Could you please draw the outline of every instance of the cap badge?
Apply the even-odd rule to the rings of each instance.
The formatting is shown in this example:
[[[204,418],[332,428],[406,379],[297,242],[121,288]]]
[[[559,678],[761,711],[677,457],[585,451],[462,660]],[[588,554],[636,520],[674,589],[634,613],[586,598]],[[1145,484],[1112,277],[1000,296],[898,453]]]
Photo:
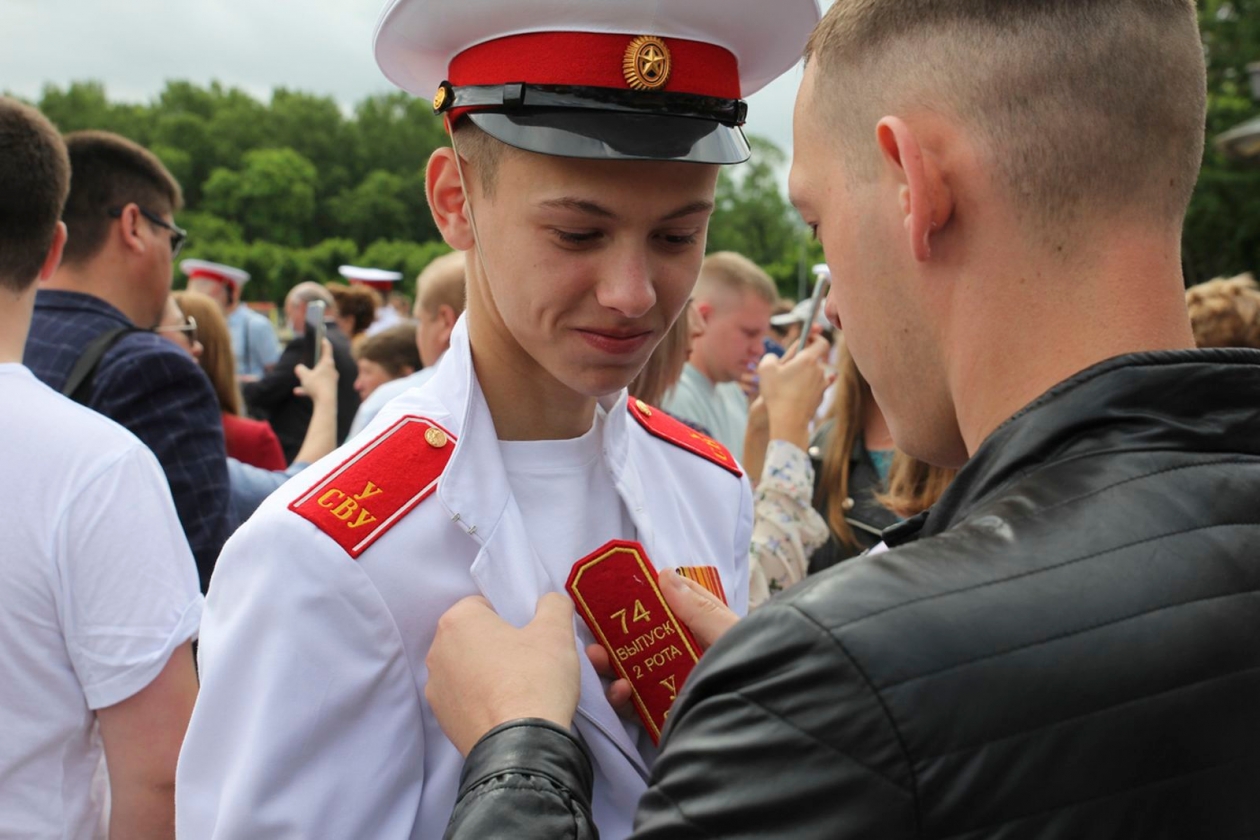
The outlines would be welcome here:
[[[630,87],[637,90],[658,90],[666,85],[672,69],[672,61],[669,49],[662,39],[652,36],[639,36],[631,41],[627,47],[623,63],[623,70],[625,78]]]
[[[433,109],[435,114],[440,114],[444,109],[453,97],[451,85],[447,81],[443,81],[438,88],[433,100]]]

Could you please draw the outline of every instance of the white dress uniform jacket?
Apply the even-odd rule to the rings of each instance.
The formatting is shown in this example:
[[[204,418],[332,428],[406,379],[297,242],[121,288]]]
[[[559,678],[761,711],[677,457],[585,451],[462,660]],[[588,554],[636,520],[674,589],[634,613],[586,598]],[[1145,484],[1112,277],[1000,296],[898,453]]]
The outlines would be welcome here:
[[[439,616],[463,596],[482,594],[505,620],[523,627],[543,593],[564,591],[565,580],[547,573],[527,539],[525,523],[510,490],[491,416],[474,374],[465,324],[460,321],[442,365],[431,381],[393,401],[365,432],[282,487],[227,544],[214,572],[201,631],[201,690],[180,758],[177,781],[177,835],[184,840],[267,837],[393,840],[442,837],[455,800],[463,759],[441,731],[424,698],[425,659]],[[658,569],[695,565],[716,565],[732,608],[742,614],[747,607],[752,509],[749,482],[695,454],[649,433],[628,411],[625,392],[600,401],[608,413],[604,441],[606,464],[648,556]],[[288,508],[379,435],[406,416],[424,418],[452,434],[455,447],[433,493],[396,521],[355,559],[327,533]],[[581,696],[575,727],[591,748],[596,770],[594,816],[606,839],[627,836],[649,767],[606,698],[600,679],[583,654]]]

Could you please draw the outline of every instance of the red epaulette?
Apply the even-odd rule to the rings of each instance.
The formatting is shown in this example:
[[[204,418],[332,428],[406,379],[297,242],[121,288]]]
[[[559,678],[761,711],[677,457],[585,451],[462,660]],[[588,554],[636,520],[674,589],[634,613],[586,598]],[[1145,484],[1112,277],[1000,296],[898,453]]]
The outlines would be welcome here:
[[[643,401],[631,398],[628,402],[628,409],[638,422],[652,435],[708,460],[729,471],[739,478],[743,476],[742,470],[729,451],[717,441],[692,429],[662,410],[651,407]]]
[[[352,455],[327,476],[290,504],[289,508],[315,525],[356,558],[422,501],[436,490],[438,480],[454,453],[456,438],[433,421],[417,416],[405,416]]]

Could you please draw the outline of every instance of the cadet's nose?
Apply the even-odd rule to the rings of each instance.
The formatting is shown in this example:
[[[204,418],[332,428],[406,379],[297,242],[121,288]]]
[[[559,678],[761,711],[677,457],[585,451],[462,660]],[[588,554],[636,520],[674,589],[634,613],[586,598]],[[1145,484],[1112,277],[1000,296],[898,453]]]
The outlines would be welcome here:
[[[639,251],[626,253],[607,267],[606,272],[598,287],[597,298],[601,305],[627,318],[639,318],[647,314],[656,303],[656,294],[646,256]]]

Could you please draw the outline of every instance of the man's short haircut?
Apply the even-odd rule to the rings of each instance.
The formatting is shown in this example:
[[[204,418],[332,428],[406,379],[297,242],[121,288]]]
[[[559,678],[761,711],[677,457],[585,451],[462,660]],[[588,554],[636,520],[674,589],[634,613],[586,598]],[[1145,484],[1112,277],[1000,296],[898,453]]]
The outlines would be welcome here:
[[[323,301],[327,306],[329,318],[334,314],[336,304],[332,294],[324,287],[314,281],[305,281],[298,284],[291,289],[286,297],[286,304],[295,303],[306,304],[318,300]]]
[[[69,188],[70,165],[65,146],[59,133],[39,111],[10,98],[0,97],[0,287],[19,293],[23,292],[35,282],[51,247]]]
[[[417,316],[421,310],[431,315],[437,314],[441,306],[449,306],[457,316],[464,311],[466,296],[466,254],[457,251],[439,257],[431,261],[417,278]]]
[[[1240,347],[1260,349],[1260,287],[1250,273],[1227,279],[1220,278],[1191,287],[1186,294],[1188,310],[1197,346],[1204,348]]]
[[[722,303],[740,299],[746,294],[754,295],[772,306],[778,301],[778,294],[774,282],[766,272],[749,259],[737,253],[728,251],[710,254],[704,259],[699,277],[693,295],[697,302],[718,306]]]
[[[1141,213],[1160,222],[1181,223],[1203,158],[1206,101],[1204,58],[1194,0],[836,0],[807,43],[806,60],[816,66],[814,108],[821,109],[824,125],[837,132],[851,171],[858,177],[872,177],[878,157],[874,141],[877,120],[891,113],[928,109],[960,120],[980,141],[988,170],[1011,197],[1021,220],[1048,242],[1071,247],[1064,234],[1099,213]]]
[[[416,324],[412,322],[405,322],[390,327],[366,339],[358,350],[358,359],[371,361],[379,365],[393,378],[398,378],[423,367],[419,354],[416,338]]]
[[[498,170],[505,153],[510,147],[487,134],[468,119],[463,117],[454,127],[453,146],[465,162],[464,173],[465,177],[479,184],[486,198],[492,199],[497,188]]]
[[[70,158],[72,182],[63,217],[70,231],[64,259],[68,264],[81,263],[96,255],[104,244],[113,219],[109,213],[133,202],[153,214],[174,213],[183,207],[182,193],[178,183],[156,156],[141,146],[119,135],[101,131],[82,131],[69,134],[65,139]]]

